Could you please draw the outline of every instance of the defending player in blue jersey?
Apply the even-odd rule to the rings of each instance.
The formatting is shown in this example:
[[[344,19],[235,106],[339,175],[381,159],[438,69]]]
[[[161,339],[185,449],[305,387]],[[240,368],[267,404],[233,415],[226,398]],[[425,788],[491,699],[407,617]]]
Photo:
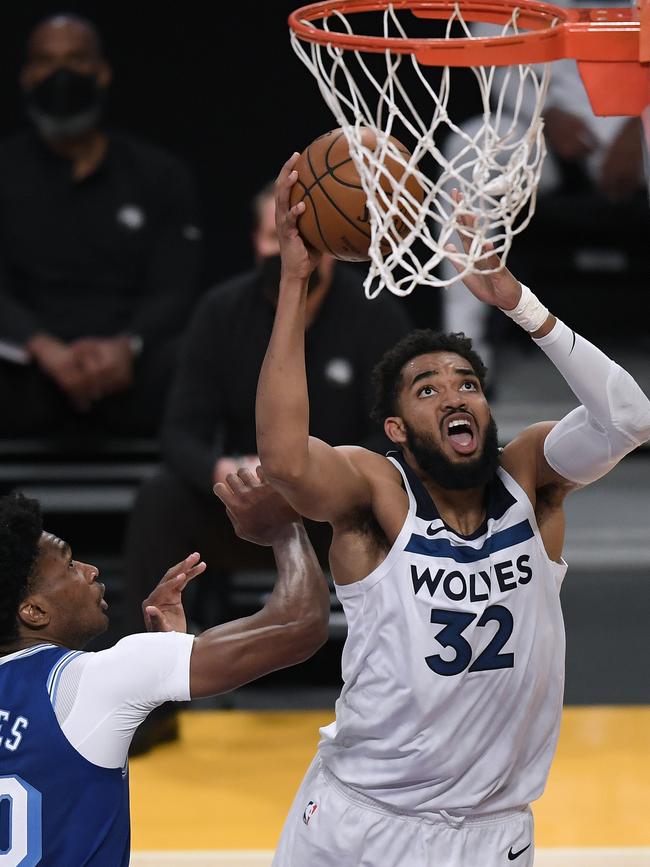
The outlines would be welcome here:
[[[601,477],[650,436],[650,402],[627,372],[557,319],[502,266],[488,244],[485,249],[485,271],[464,279],[469,290],[482,301],[500,308],[527,331],[562,374],[582,404],[561,421],[532,425],[500,451],[495,426],[483,390],[485,368],[465,335],[415,331],[387,353],[375,369],[376,415],[397,451],[384,457],[357,447],[334,447],[309,436],[309,406],[304,358],[304,315],[308,280],[319,254],[306,248],[295,225],[305,205],[290,206],[290,190],[296,179],[296,154],[283,167],[276,185],[276,216],[282,256],[282,274],[274,327],[258,384],[257,409],[258,454],[267,477],[304,516],[333,525],[330,565],[349,628],[342,660],[343,685],[333,724],[321,730],[319,749],[290,810],[274,860],[275,867],[463,867],[532,867],[534,850],[531,802],[542,794],[556,745],[562,708],[564,673],[564,628],[558,593],[567,567],[562,558],[565,496]],[[463,244],[471,244],[473,217],[465,215]]]
[[[127,867],[129,860],[128,748],[135,729],[152,709],[167,700],[185,700],[219,694],[277,669],[300,662],[313,654],[326,640],[329,614],[329,589],[298,516],[276,493],[245,469],[216,488],[240,537],[273,548],[279,572],[275,588],[264,608],[253,616],[214,627],[197,637],[187,634],[181,595],[185,585],[205,569],[197,552],[168,571],[143,605],[147,628],[158,631],[130,636],[106,651],[83,653],[84,644],[107,628],[107,607],[96,567],[76,561],[68,544],[43,530],[39,503],[19,495],[0,498],[0,862],[5,867]]]

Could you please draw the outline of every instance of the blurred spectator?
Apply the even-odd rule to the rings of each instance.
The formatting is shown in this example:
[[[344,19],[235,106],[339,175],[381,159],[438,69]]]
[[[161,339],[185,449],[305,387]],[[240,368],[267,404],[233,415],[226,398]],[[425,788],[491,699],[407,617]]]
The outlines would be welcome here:
[[[253,201],[253,246],[257,268],[235,277],[207,293],[197,307],[184,341],[180,362],[161,433],[165,469],[141,487],[127,532],[126,573],[128,599],[126,625],[128,633],[141,628],[140,601],[153,585],[172,551],[199,551],[208,568],[201,585],[217,595],[218,611],[204,612],[205,619],[214,616],[217,622],[231,618],[227,575],[234,570],[273,569],[270,550],[237,539],[221,504],[212,493],[213,484],[243,465],[256,466],[255,398],[258,376],[271,333],[280,275],[279,245],[275,225],[274,187],[271,183]],[[325,255],[312,279],[308,301],[306,352],[312,434],[334,444],[361,444],[382,452],[390,447],[381,430],[369,417],[371,401],[370,372],[383,353],[412,328],[401,302],[385,294],[370,302],[364,295],[362,275],[356,270]],[[142,730],[135,743],[135,751],[173,735],[173,729],[159,712]],[[327,525],[306,521],[307,529],[322,564],[326,564],[331,531]],[[195,608],[195,616],[208,623]]]
[[[87,20],[68,14],[54,16],[37,25],[29,37],[20,80],[26,112],[33,128],[0,142],[0,401],[12,409],[0,418],[0,435],[55,435],[75,432],[82,415],[101,432],[152,435],[158,430],[179,336],[197,294],[200,252],[196,197],[190,173],[177,157],[132,135],[103,129],[102,118],[112,74],[94,26]]]
[[[574,60],[567,59],[551,63],[551,78],[543,112],[545,137],[548,151],[544,162],[538,190],[538,213],[542,210],[544,198],[560,194],[590,194],[590,208],[604,208],[608,203],[631,199],[640,193],[644,180],[641,124],[639,118],[595,116]],[[477,350],[489,365],[493,351],[494,340],[490,309],[476,300],[460,281],[443,292],[443,330],[464,332],[473,339]],[[535,97],[529,83],[529,91],[520,96],[515,85],[505,89],[502,129],[508,129],[514,117],[521,119],[513,131],[513,137],[522,136],[529,124],[535,105]],[[443,152],[446,159],[453,159],[463,145],[461,138],[451,135],[444,141]],[[489,24],[473,23],[472,35],[484,37],[498,35],[501,28]],[[485,120],[477,116],[461,124],[463,131],[471,137],[478,134]],[[507,70],[497,68],[491,94],[494,103],[500,92]],[[533,239],[537,225],[535,216],[520,238],[527,242]],[[454,275],[455,271],[451,263],[444,261],[440,273],[446,278]],[[558,5],[578,6],[587,4],[558,0]],[[628,5],[604,0],[603,6]],[[575,226],[575,234],[580,237],[581,225],[579,221]],[[518,260],[516,273],[526,274]],[[518,239],[514,239],[513,252],[517,251]]]

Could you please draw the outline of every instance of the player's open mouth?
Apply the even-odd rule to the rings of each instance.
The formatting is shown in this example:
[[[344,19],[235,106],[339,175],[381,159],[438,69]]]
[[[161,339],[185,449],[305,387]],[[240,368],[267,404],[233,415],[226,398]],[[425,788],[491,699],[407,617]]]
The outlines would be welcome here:
[[[476,431],[476,425],[472,416],[468,413],[455,413],[446,418],[443,423],[443,432],[455,452],[462,455],[469,455],[476,451],[478,444],[478,439]]]

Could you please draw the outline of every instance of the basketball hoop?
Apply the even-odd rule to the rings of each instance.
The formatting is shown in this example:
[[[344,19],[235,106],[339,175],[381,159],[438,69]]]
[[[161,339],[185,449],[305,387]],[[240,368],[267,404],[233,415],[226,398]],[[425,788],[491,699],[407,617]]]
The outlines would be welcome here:
[[[435,273],[460,225],[459,217],[465,210],[477,215],[470,250],[457,253],[463,276],[475,272],[484,260],[483,246],[489,240],[504,262],[515,236],[531,221],[545,150],[542,112],[553,60],[575,58],[596,115],[640,115],[650,102],[650,41],[641,23],[648,9],[618,8],[573,9],[530,0],[325,0],[297,9],[289,18],[293,48],[315,77],[323,97],[344,132],[367,199],[371,220],[370,265],[364,288],[369,298],[386,288],[398,295],[408,295],[417,285],[447,286],[459,278],[443,279]],[[475,85],[482,120],[478,131],[469,136],[450,115],[449,102],[456,69],[467,68]],[[403,142],[412,154],[389,195],[378,181],[391,134]],[[449,133],[463,137],[463,146],[451,161],[443,157],[441,142]],[[405,193],[406,180],[413,175],[424,192],[421,204]],[[494,25],[495,36],[473,37],[469,25],[478,22]],[[406,225],[399,236],[386,230],[397,213]],[[373,150],[362,142],[363,129],[371,129],[376,136]],[[460,203],[451,195],[454,186],[462,193]],[[504,99],[509,94],[509,113],[504,112]]]

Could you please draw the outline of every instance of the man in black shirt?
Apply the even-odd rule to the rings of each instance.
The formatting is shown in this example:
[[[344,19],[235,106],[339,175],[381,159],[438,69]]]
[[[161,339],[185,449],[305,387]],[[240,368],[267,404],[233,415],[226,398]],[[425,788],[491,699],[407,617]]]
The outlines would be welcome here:
[[[139,628],[141,617],[139,602],[155,582],[162,563],[170,562],[171,551],[200,551],[213,578],[203,578],[203,586],[212,586],[221,599],[216,620],[228,620],[233,613],[229,606],[226,575],[233,570],[273,568],[269,549],[248,544],[236,537],[222,507],[211,492],[214,484],[241,466],[256,467],[255,400],[258,377],[272,328],[280,274],[279,247],[275,225],[274,184],[267,186],[253,202],[253,244],[257,267],[207,292],[195,310],[184,343],[161,434],[165,470],[141,487],[127,533],[127,632]],[[381,429],[370,420],[371,370],[384,352],[412,328],[400,300],[384,295],[370,302],[365,297],[360,272],[325,255],[310,287],[307,317],[306,350],[313,434],[335,444],[357,443],[382,452],[390,447]],[[331,531],[327,525],[305,522],[320,561],[326,565]],[[136,748],[145,741],[155,719],[136,740]]]
[[[82,415],[101,431],[149,435],[157,431],[174,362],[175,344],[199,291],[199,234],[194,184],[183,162],[165,151],[126,134],[106,132],[99,123],[111,74],[93,25],[73,15],[51,17],[36,27],[29,38],[21,80],[26,110],[34,128],[0,143],[0,399],[5,410],[0,415],[0,435],[67,433],[76,429]]]

